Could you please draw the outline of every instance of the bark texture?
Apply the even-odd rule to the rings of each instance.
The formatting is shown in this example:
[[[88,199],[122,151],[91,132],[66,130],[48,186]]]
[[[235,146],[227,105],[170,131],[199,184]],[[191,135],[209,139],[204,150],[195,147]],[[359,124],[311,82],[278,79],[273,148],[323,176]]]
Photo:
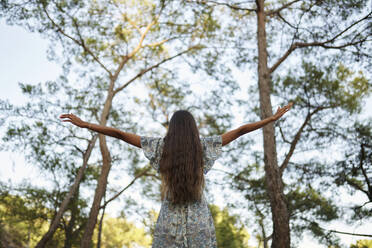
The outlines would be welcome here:
[[[290,248],[290,235],[288,211],[283,190],[283,184],[277,159],[274,124],[272,123],[267,125],[263,129],[264,153],[265,175],[267,192],[269,196],[273,221],[272,248]],[[258,56],[259,60],[258,65],[258,78],[261,118],[263,119],[272,116],[272,108],[270,96],[271,94],[271,80],[270,71],[268,67],[268,62],[267,45],[265,23],[266,18],[264,8],[264,0],[256,0],[257,8],[257,28]]]
[[[100,204],[104,195],[106,191],[107,181],[108,177],[111,167],[111,156],[107,144],[105,135],[99,134],[99,144],[102,157],[102,167],[101,171],[96,188],[93,202],[90,211],[88,220],[83,236],[81,243],[81,248],[90,248],[93,234],[97,221],[97,217],[99,213],[100,208]],[[111,81],[106,99],[100,120],[100,125],[106,126],[109,113],[114,95],[114,86],[117,76],[111,79]]]

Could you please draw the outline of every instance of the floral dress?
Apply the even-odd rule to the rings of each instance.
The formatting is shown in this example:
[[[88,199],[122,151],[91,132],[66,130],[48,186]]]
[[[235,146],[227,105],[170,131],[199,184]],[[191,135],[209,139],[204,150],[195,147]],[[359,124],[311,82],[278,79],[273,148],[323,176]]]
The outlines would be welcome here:
[[[205,198],[203,193],[202,200],[182,205],[174,205],[166,199],[162,201],[161,209],[159,215],[156,225],[152,247],[157,248],[216,248],[217,246],[214,223]],[[203,165],[204,163],[203,173],[205,174],[210,170],[214,163],[221,153],[222,140],[221,136],[216,136],[212,137],[200,138],[203,150]],[[159,172],[159,163],[161,156],[164,143],[163,138],[141,137],[141,146],[145,155],[150,161],[151,165]]]

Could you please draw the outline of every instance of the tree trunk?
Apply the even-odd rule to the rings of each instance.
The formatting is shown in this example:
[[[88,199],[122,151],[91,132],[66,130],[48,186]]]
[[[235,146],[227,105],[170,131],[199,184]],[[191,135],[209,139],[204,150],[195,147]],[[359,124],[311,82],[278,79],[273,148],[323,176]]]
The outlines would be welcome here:
[[[97,221],[97,217],[99,213],[101,200],[105,194],[107,184],[107,180],[111,167],[111,158],[110,153],[107,146],[106,139],[105,135],[99,134],[99,144],[103,162],[101,172],[98,181],[96,189],[94,198],[85,230],[83,236],[81,243],[81,248],[90,248],[91,243],[93,234]],[[112,102],[114,95],[114,86],[117,76],[115,79],[111,78],[110,87],[109,85],[108,93],[102,113],[100,121],[100,125],[106,126],[107,121]]]
[[[65,238],[64,247],[62,248],[72,248],[72,246],[74,238],[74,234],[73,229],[75,225],[78,209],[79,190],[77,190],[71,202],[72,203],[71,206],[70,210],[71,212],[71,217],[65,229]]]
[[[104,205],[102,212],[102,213],[99,225],[98,233],[97,244],[96,248],[100,248],[101,246],[102,231],[103,229],[103,221],[105,213],[106,205]]]
[[[92,151],[95,145],[97,139],[97,135],[95,135],[89,142],[87,149],[84,154],[83,157],[83,164],[80,168],[73,184],[70,188],[69,192],[64,199],[60,206],[60,207],[51,224],[48,231],[46,232],[42,238],[37,244],[34,248],[41,248],[45,247],[47,243],[53,236],[59,225],[60,221],[70,202],[73,196],[78,190],[86,168]]]
[[[273,223],[272,248],[290,248],[289,218],[283,190],[283,184],[277,160],[274,124],[270,123],[263,128],[264,154],[266,188],[270,201]],[[258,56],[259,60],[258,65],[258,71],[259,79],[258,79],[260,103],[261,119],[262,119],[272,116],[272,108],[270,96],[271,79],[268,67],[268,62],[267,45],[265,23],[264,0],[256,0],[257,6],[257,28]]]

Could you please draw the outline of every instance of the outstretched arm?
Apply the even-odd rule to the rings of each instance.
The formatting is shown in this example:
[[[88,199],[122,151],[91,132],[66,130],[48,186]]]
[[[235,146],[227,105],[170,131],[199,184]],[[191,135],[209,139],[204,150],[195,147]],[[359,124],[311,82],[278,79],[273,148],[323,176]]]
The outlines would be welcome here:
[[[231,142],[241,136],[245,134],[260,128],[266,125],[271,122],[273,122],[277,120],[282,116],[291,108],[293,104],[291,103],[281,108],[279,106],[277,111],[274,115],[270,117],[257,122],[246,124],[241,126],[236,129],[227,132],[222,135],[222,146],[229,144]]]
[[[94,124],[83,121],[78,117],[72,114],[63,114],[59,117],[61,118],[63,122],[70,122],[75,125],[82,128],[87,128],[93,131],[116,138],[120,139],[128,143],[137,147],[141,148],[140,138],[141,137],[137,135],[132,133],[125,132],[115,128]]]

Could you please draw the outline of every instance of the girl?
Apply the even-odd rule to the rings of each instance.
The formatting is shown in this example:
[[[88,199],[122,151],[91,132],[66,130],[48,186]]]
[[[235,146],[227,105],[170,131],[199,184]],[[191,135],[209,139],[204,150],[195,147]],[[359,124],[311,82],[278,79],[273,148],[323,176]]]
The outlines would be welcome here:
[[[211,168],[221,152],[221,146],[227,145],[232,141],[245,134],[260,128],[267,124],[277,120],[292,107],[292,103],[286,106],[278,109],[274,115],[258,122],[247,124],[218,136],[200,138],[196,123],[193,117],[188,111],[182,110],[175,112],[170,121],[168,131],[164,138],[145,137],[108,127],[85,122],[73,114],[63,114],[59,117],[65,122],[70,122],[78,127],[85,128],[120,139],[130,144],[143,149],[145,156],[149,159],[151,164],[160,175],[162,180],[161,189],[162,203],[154,234],[152,248],[216,248],[217,245],[213,220],[203,193],[204,185],[204,176]]]

